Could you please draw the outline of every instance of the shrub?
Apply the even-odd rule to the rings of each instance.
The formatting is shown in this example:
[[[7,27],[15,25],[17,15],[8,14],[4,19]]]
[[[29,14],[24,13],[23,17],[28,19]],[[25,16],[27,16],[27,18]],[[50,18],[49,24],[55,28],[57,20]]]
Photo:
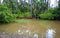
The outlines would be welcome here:
[[[60,20],[60,9],[58,7],[55,11],[54,9],[54,14],[57,14],[58,16],[59,17],[55,17],[55,19]]]
[[[54,12],[55,10],[56,9],[51,9],[47,11],[46,11],[38,16],[40,16],[40,18],[45,19],[54,19],[59,16],[59,15]]]
[[[43,13],[45,14],[40,14],[40,18],[47,19],[55,19],[55,17],[59,16],[57,14],[47,13]]]
[[[0,4],[0,23],[5,23],[14,22],[16,18],[15,17],[12,13],[11,9],[10,9],[6,6],[3,5],[5,4]],[[2,8],[3,8],[3,9],[2,10]]]
[[[9,12],[5,11],[6,12],[0,12],[0,23],[7,23],[15,21],[15,18],[13,14]]]
[[[25,15],[26,18],[30,18],[31,17],[31,13],[30,12],[26,12]]]
[[[17,18],[24,18],[24,13],[19,13],[18,15],[17,13]]]
[[[31,16],[30,12],[22,12],[14,15],[18,16],[16,17],[19,18],[30,18]]]

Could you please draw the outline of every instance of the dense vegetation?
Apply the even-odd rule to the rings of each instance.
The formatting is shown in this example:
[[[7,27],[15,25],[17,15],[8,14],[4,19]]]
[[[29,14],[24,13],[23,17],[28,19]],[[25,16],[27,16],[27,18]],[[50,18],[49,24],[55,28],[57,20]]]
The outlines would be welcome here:
[[[6,4],[0,4],[0,23],[6,23],[13,22],[15,20],[15,16],[11,13],[12,11],[12,10],[8,8]]]
[[[13,0],[7,0],[9,1],[5,0],[4,1],[1,5],[0,3],[0,23],[7,23],[12,22],[17,18],[36,18],[43,19],[56,20],[56,19],[60,20],[60,2],[58,2],[59,4],[58,8],[52,8],[48,9],[48,2],[45,1],[44,3],[44,0],[36,1],[37,0],[32,0],[32,3],[31,4],[24,1],[18,2],[16,1],[18,0],[14,1],[15,0],[11,1]]]
[[[50,20],[54,19],[58,19],[57,18],[59,15],[56,10],[57,9],[50,9],[46,11],[45,12],[40,14],[40,16],[39,14],[40,18],[47,19],[52,19]]]

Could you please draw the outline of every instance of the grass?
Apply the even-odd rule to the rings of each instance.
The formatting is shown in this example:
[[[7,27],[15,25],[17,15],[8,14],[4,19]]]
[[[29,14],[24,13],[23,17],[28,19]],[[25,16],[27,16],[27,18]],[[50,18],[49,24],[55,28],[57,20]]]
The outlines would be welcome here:
[[[20,20],[16,20],[15,22],[23,23],[27,23],[32,21],[28,19],[18,19]]]

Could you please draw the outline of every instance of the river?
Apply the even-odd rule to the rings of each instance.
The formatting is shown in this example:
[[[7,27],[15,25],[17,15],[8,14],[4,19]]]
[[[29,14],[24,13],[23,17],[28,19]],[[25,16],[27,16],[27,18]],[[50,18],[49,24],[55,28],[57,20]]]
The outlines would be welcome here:
[[[4,24],[0,24],[0,31],[2,32],[6,32],[8,34],[15,34],[16,33],[21,34],[25,34],[26,35],[27,34],[33,36],[35,38],[60,38],[60,21],[50,20],[41,20],[29,19],[20,19],[22,20],[17,20],[17,22],[16,23]]]

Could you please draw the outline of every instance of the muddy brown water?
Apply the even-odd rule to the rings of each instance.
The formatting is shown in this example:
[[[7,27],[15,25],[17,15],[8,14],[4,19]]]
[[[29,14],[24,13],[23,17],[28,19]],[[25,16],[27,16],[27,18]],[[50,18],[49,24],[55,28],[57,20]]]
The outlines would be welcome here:
[[[8,34],[20,33],[19,32],[22,34],[25,34],[25,36],[27,32],[28,35],[32,35],[37,37],[35,38],[60,38],[60,21],[56,21],[46,20],[38,20],[32,19],[34,20],[28,19],[22,19],[17,21],[20,21],[16,23],[4,24],[0,24],[0,31],[2,32],[6,32]]]

